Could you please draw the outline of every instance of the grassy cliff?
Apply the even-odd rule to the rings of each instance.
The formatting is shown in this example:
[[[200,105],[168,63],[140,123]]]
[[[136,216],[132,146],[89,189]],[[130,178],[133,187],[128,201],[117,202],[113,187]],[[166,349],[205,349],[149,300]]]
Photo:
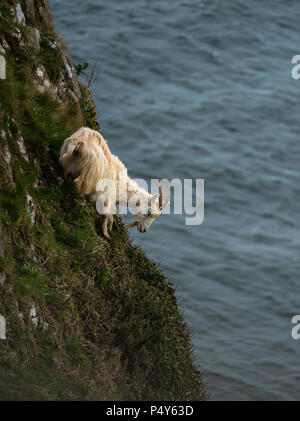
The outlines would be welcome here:
[[[6,340],[0,340],[0,400],[74,400],[141,399],[200,400],[204,395],[201,377],[194,363],[190,338],[177,303],[173,288],[156,266],[140,249],[132,244],[120,218],[112,234],[110,242],[102,237],[100,228],[101,218],[96,212],[94,205],[76,193],[73,186],[64,182],[58,162],[59,149],[64,139],[82,125],[98,129],[94,103],[86,87],[79,84],[74,66],[62,40],[58,38],[53,27],[47,0],[2,0],[0,7],[0,54],[6,58],[6,80],[0,80],[0,314],[6,318]]]

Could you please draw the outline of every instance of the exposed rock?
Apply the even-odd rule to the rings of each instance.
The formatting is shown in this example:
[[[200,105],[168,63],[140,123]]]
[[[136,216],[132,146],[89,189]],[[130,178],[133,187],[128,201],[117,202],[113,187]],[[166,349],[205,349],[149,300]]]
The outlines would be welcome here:
[[[5,247],[3,242],[2,241],[2,228],[0,225],[0,256],[4,256],[5,251]]]
[[[54,86],[51,82],[44,67],[40,63],[36,70],[36,75],[37,77],[34,82],[39,92],[43,93],[48,90],[56,100],[60,102],[64,102],[68,100],[68,97],[72,97],[75,102],[79,101],[81,97],[81,94],[77,80],[73,74],[73,69],[70,64],[67,65],[66,72],[66,77],[61,73],[61,78]],[[66,63],[68,62],[65,56]],[[70,74],[72,77],[70,80]]]
[[[42,79],[43,77],[44,79],[44,73],[42,69],[41,68],[37,68],[36,73],[38,77]]]
[[[39,320],[37,316],[35,305],[33,304],[30,310],[30,318],[35,328],[35,330],[38,326],[38,322]]]
[[[20,30],[19,28],[15,28],[15,32],[12,32],[12,36],[20,41],[22,39],[22,35]]]
[[[73,79],[73,75],[72,68],[70,64],[66,55],[62,55],[67,72],[69,78],[72,79]]]
[[[51,47],[54,51],[56,49],[58,45],[56,41],[49,41],[50,48]]]
[[[3,152],[3,156],[4,160],[8,166],[9,165],[10,165],[11,158],[11,154],[10,152],[7,144],[5,144],[4,150]]]
[[[13,31],[11,35],[11,36],[17,40],[19,44],[20,47],[24,49],[26,47],[26,43],[19,28],[16,28],[14,33]]]
[[[28,27],[28,32],[29,30],[28,37],[28,41],[30,46],[35,48],[36,50],[40,51],[40,44],[41,38],[40,33],[38,29],[33,27]]]
[[[6,79],[6,63],[5,59],[1,54],[0,56],[0,79]]]
[[[8,44],[4,38],[2,39],[0,39],[0,47],[2,54],[4,54],[5,55],[8,50],[9,52],[10,48]]]
[[[57,48],[59,53],[60,54],[66,69],[66,71],[65,76],[66,74],[65,82],[66,86],[72,91],[74,92],[77,101],[81,98],[81,94],[78,81],[76,69],[75,68],[72,60],[68,53],[66,52],[62,46],[58,45],[57,44]]]
[[[23,136],[22,138],[21,134],[17,140],[17,144],[18,142],[19,149],[24,159],[28,162],[29,162],[29,159],[26,151]]]
[[[30,216],[30,217],[32,224],[34,224],[36,219],[35,204],[31,195],[30,196],[28,192],[26,194],[27,207],[27,211]]]
[[[15,187],[15,184],[13,178],[13,174],[12,169],[10,165],[11,161],[11,154],[7,143],[5,143],[3,149],[2,154],[1,154],[3,159],[6,165],[6,169],[8,174],[8,176],[13,186]],[[2,139],[6,140],[6,134],[4,130],[3,129],[0,131],[0,135]]]
[[[48,2],[45,0],[39,0],[37,3],[33,0],[20,0],[20,5],[21,3],[23,13],[24,13],[27,24],[34,26],[40,20],[44,22],[49,28],[53,30],[53,26],[51,13],[49,9]]]
[[[0,339],[5,340],[6,338],[6,321],[4,317],[0,315]]]
[[[41,0],[39,1],[38,10],[40,15],[42,19],[49,27],[53,27],[52,18],[52,16],[48,5],[48,1],[46,0]]]
[[[34,0],[21,0],[20,2],[22,6],[22,9],[24,13],[26,20],[27,23],[33,25],[36,19],[34,4]]]
[[[43,66],[41,65],[40,64],[36,71],[36,76],[37,74],[38,79],[35,80],[35,84],[38,90],[42,93],[49,89],[51,87],[51,83]]]
[[[16,9],[16,18],[18,23],[21,24],[25,24],[25,17],[21,6],[20,3],[18,3]]]
[[[58,101],[63,102],[65,100],[66,96],[66,94],[67,88],[66,88],[64,79],[62,79],[59,83],[58,81],[55,91],[55,97],[56,97]]]

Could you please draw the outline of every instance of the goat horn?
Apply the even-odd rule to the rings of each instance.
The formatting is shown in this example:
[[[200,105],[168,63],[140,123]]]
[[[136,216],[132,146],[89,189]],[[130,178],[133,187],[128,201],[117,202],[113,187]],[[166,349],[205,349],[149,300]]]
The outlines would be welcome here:
[[[167,198],[163,203],[163,192],[162,187],[159,183],[155,181],[159,188],[159,209],[161,210],[169,203],[171,196],[171,191],[169,185],[168,188],[168,194]]]
[[[171,198],[171,190],[169,186],[168,187],[168,195],[166,199],[163,203],[162,205],[162,209],[168,204]]]
[[[159,209],[162,210],[163,204],[163,193],[161,185],[159,183]]]

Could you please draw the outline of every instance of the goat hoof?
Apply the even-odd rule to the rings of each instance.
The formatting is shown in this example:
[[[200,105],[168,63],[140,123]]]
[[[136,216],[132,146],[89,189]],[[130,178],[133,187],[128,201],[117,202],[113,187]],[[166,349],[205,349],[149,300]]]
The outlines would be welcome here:
[[[108,233],[106,232],[103,233],[103,234],[106,239],[110,240],[110,237]]]

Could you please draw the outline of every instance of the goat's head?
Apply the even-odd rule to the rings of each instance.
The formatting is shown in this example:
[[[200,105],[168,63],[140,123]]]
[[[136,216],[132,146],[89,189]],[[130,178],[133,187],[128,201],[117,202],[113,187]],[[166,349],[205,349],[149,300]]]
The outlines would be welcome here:
[[[168,196],[164,202],[163,199],[163,195],[162,188],[159,184],[159,193],[152,196],[149,200],[147,204],[145,205],[140,204],[139,210],[136,215],[134,219],[129,223],[128,227],[133,227],[137,226],[137,229],[142,233],[147,232],[152,222],[161,214],[163,209],[169,202],[171,197],[171,192],[169,187],[168,192]]]

